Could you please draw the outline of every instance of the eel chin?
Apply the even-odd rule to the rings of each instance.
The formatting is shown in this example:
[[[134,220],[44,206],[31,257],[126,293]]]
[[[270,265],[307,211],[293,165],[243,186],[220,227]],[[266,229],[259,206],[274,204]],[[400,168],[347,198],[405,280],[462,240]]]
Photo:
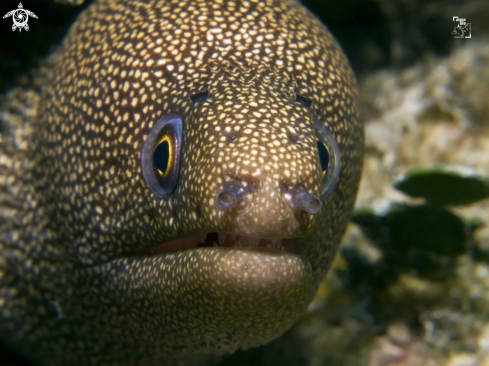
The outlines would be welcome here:
[[[140,341],[144,344],[151,343],[160,345],[162,352],[185,353],[191,350],[197,353],[218,353],[231,352],[237,349],[261,345],[282,334],[307,307],[314,293],[311,265],[304,256],[275,248],[225,246],[219,247],[211,246],[175,251],[166,251],[143,256],[133,256],[115,260],[98,267],[99,274],[107,285],[102,296],[120,309],[126,315],[118,326],[130,333],[141,334]]]
[[[240,234],[224,232],[205,232],[172,240],[158,245],[136,251],[134,254],[139,255],[148,255],[166,251],[176,251],[189,249],[199,247],[248,247],[273,249],[296,253],[298,247],[293,239],[286,238],[282,239],[278,238],[262,238]]]

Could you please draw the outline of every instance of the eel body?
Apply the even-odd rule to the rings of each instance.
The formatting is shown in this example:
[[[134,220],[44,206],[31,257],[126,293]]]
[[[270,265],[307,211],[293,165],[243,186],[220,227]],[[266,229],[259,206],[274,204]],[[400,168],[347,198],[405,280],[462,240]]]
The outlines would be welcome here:
[[[283,333],[306,308],[332,261],[351,213],[360,177],[363,143],[363,130],[354,77],[345,56],[325,26],[303,6],[293,1],[119,1],[99,0],[88,7],[75,22],[44,76],[38,111],[23,123],[3,122],[0,148],[1,218],[0,241],[0,334],[3,343],[35,362],[50,364],[164,364],[261,345]]]

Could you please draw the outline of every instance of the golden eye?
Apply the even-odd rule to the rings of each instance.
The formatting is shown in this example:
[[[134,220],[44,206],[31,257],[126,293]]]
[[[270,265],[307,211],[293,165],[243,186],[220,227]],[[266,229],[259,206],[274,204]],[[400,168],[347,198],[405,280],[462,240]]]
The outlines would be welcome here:
[[[161,139],[155,146],[155,149],[153,155],[153,162],[158,173],[162,178],[166,177],[172,168],[173,150],[174,147],[171,138],[170,134],[165,134]]]
[[[176,186],[178,181],[179,168],[183,123],[179,114],[171,113],[162,117],[151,130],[143,146],[141,161],[142,173],[147,186],[156,196],[161,197],[172,193]]]

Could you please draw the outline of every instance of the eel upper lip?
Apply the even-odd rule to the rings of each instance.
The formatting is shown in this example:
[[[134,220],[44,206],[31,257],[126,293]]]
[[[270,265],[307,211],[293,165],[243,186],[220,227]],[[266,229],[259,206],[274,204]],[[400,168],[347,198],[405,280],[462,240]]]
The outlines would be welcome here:
[[[205,232],[173,240],[147,248],[138,250],[135,254],[144,255],[149,255],[164,252],[177,251],[194,248],[201,247],[259,247],[285,251],[293,253],[297,253],[297,247],[294,239],[288,238],[275,239],[254,237],[236,233],[222,232]]]

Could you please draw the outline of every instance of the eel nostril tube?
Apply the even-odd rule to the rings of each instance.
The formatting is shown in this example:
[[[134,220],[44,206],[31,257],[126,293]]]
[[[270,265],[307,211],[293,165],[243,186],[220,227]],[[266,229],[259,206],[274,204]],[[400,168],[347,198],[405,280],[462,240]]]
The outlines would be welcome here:
[[[243,188],[235,185],[231,185],[222,190],[217,196],[217,200],[220,207],[226,209],[232,208],[238,204],[243,198]]]
[[[310,193],[303,189],[299,189],[292,193],[292,202],[297,209],[305,211],[313,214],[319,212],[322,204],[320,199],[316,196]]]

